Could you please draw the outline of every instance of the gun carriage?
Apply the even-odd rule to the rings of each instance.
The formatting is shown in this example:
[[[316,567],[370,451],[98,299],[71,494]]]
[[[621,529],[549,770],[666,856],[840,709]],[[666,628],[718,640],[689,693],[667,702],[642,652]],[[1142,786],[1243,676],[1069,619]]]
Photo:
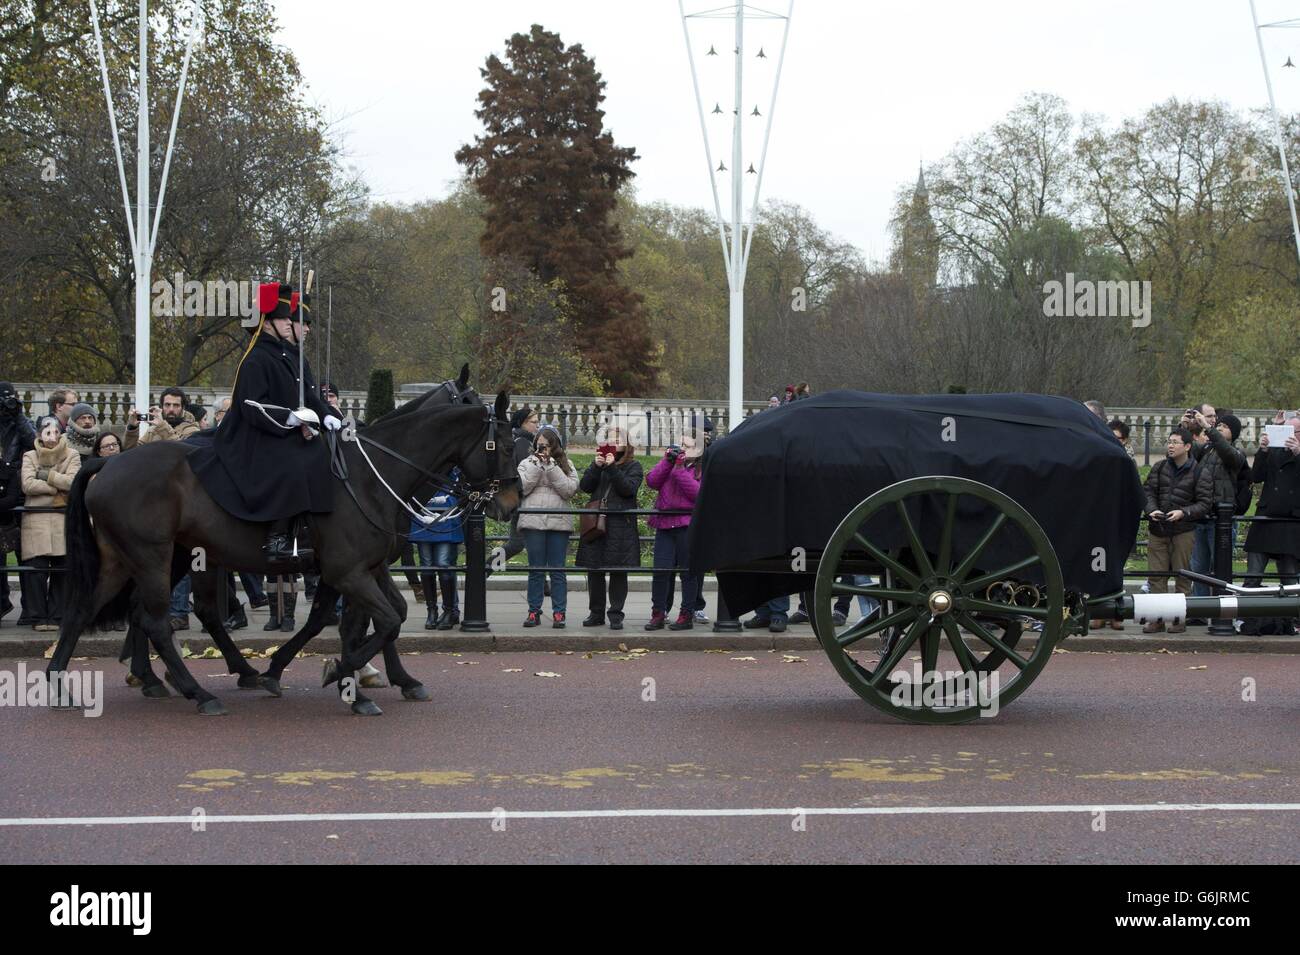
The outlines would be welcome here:
[[[872,706],[910,722],[954,724],[997,712],[1027,689],[1061,642],[1098,619],[1175,622],[1194,617],[1295,616],[1300,613],[1300,586],[1246,588],[1213,581],[1225,595],[1128,594],[1123,587],[1123,568],[1135,545],[1145,497],[1135,465],[1104,424],[1078,402],[1046,395],[899,396],[839,391],[792,403],[748,419],[707,452],[691,535],[691,566],[716,572],[722,597],[737,617],[783,594],[810,593],[813,629],[835,668],[854,691]],[[853,622],[836,623],[835,602],[860,596],[880,602],[880,611]]]

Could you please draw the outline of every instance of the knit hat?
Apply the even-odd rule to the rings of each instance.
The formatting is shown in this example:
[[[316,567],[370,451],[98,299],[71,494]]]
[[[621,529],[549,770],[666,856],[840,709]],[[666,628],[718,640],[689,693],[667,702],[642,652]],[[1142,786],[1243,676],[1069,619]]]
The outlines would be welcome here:
[[[522,428],[524,423],[534,412],[527,404],[512,413],[510,420],[511,427],[515,429]]]
[[[563,450],[565,446],[564,440],[558,429],[554,425],[548,424],[542,426],[538,432],[538,437],[545,435],[550,443],[552,447]]]
[[[1225,414],[1218,417],[1218,423],[1225,424],[1229,427],[1232,442],[1239,438],[1242,428],[1241,420],[1236,416],[1232,414]]]
[[[75,421],[81,416],[87,414],[92,414],[98,422],[98,416],[91,405],[84,402],[80,402],[73,406],[69,419],[71,421]]]

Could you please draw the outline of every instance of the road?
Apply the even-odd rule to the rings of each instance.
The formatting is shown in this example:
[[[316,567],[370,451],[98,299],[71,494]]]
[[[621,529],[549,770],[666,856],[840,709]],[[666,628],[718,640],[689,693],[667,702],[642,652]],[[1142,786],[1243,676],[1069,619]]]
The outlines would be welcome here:
[[[1300,670],[1295,655],[1059,653],[1025,695],[994,718],[959,727],[907,726],[864,706],[816,654],[654,652],[645,654],[418,654],[404,660],[434,693],[434,703],[403,703],[392,689],[373,691],[386,715],[357,718],[318,684],[321,658],[301,658],[286,673],[283,699],[236,689],[218,661],[192,661],[195,674],[226,701],[230,716],[204,719],[184,700],[149,701],[124,685],[118,664],[83,660],[77,667],[105,666],[105,701],[99,718],[28,707],[0,706],[0,852],[7,861],[96,862],[1110,862],[1283,863],[1300,861]],[[97,817],[92,825],[26,824],[51,817]],[[0,670],[41,667],[43,660],[3,661]],[[1243,700],[1243,681],[1254,688],[1255,700]],[[173,820],[140,825],[141,816]]]

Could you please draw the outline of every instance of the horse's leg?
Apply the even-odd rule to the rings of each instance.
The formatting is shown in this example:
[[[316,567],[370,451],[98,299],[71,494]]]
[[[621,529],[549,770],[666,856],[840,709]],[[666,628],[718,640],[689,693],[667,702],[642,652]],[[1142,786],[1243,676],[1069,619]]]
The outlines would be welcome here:
[[[315,597],[305,624],[290,640],[277,649],[265,674],[259,678],[259,686],[279,698],[282,694],[280,683],[281,674],[302,648],[324,628],[323,620],[327,617],[339,594],[322,579],[318,585]]]
[[[203,688],[189,671],[175,646],[168,616],[171,591],[168,574],[155,571],[136,576],[139,599],[139,618],[142,627],[170,673],[173,684],[184,696],[196,702],[199,713],[203,715],[225,715],[226,711],[220,700]]]
[[[361,693],[355,672],[387,643],[400,628],[401,619],[388,600],[383,589],[373,576],[360,567],[337,583],[337,588],[349,598],[349,613],[369,616],[374,622],[375,632],[358,646],[343,642],[341,659],[326,663],[323,685],[339,682],[341,696],[349,700],[353,713],[361,715],[381,715],[379,707]]]
[[[400,623],[406,620],[408,608],[404,599],[394,584],[391,575],[385,571],[379,581],[390,604],[399,617],[399,628],[383,646],[384,665],[390,683],[400,688],[403,698],[408,701],[427,702],[431,700],[431,695],[421,682],[408,673],[402,665],[395,641],[400,634]]]
[[[69,600],[63,611],[59,636],[54,653],[46,670],[47,675],[66,670],[80,636],[109,601],[117,595],[129,580],[129,574],[121,564],[111,559],[104,559],[91,601],[84,603]]]
[[[244,658],[225,629],[224,622],[217,609],[217,589],[225,587],[224,575],[211,571],[191,572],[191,584],[196,614],[222,654],[230,673],[238,675],[237,686],[246,689],[258,688],[260,675]]]
[[[138,612],[133,612],[128,628],[126,643],[130,649],[130,672],[141,682],[141,692],[146,698],[157,699],[169,698],[171,694],[164,683],[153,671],[149,657],[149,642],[144,630],[137,620]]]

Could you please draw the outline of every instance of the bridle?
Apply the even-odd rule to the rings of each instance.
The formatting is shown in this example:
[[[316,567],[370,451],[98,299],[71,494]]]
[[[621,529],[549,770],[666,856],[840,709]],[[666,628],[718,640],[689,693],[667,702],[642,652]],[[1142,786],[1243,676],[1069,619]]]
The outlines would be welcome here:
[[[362,457],[380,484],[398,504],[416,521],[426,527],[451,520],[459,520],[465,513],[484,509],[500,491],[502,482],[499,477],[491,476],[478,480],[466,480],[463,467],[454,478],[447,472],[435,472],[420,465],[401,453],[355,430],[355,425],[351,423],[345,431],[325,433],[331,461],[331,473],[342,482],[349,495],[367,521],[379,530],[405,537],[410,536],[382,526],[375,522],[366,511],[352,486],[342,445],[346,441],[354,441]],[[458,503],[447,511],[431,512],[418,498],[412,497],[409,504],[392,489],[366,451],[367,445],[414,470],[426,479],[420,486],[427,484],[454,497]],[[483,405],[484,419],[479,438],[487,465],[484,470],[488,475],[495,475],[493,456],[498,450],[493,431],[497,422],[491,407]],[[460,394],[452,382],[446,382],[444,387],[450,386],[453,396]]]

